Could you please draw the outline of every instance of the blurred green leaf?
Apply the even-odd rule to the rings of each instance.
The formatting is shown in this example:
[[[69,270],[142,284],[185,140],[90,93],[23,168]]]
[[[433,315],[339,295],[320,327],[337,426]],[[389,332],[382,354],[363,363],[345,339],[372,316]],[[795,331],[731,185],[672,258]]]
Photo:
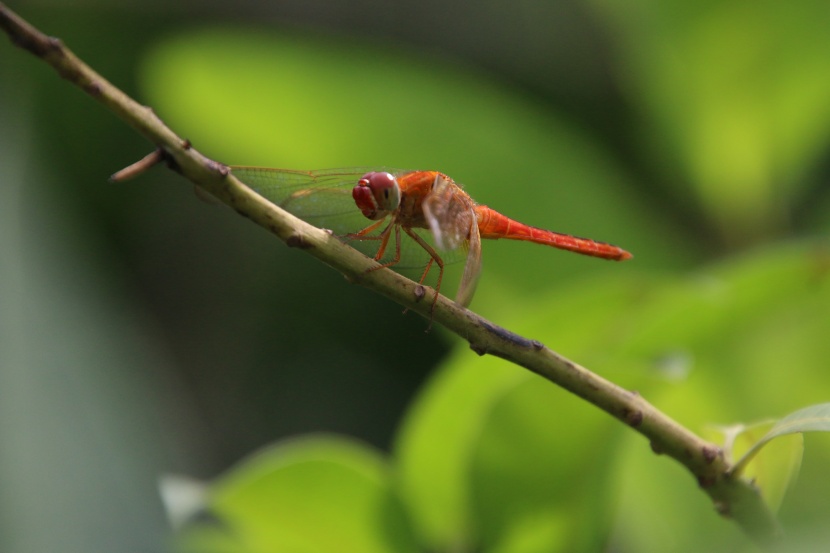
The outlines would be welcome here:
[[[723,0],[705,2],[640,0],[634,1],[594,0],[598,13],[612,28],[622,63],[620,74],[633,101],[643,109],[649,134],[642,138],[657,155],[675,161],[686,178],[677,178],[674,168],[665,178],[667,184],[674,185],[679,199],[694,195],[717,229],[731,243],[768,235],[789,224],[795,207],[811,182],[809,178],[830,142],[830,38],[826,26],[828,14],[825,0],[801,0],[796,2]]]
[[[801,409],[784,417],[775,423],[770,430],[747,451],[735,464],[733,471],[736,475],[740,475],[747,466],[760,451],[765,446],[774,439],[793,434],[800,434],[806,432],[830,432],[830,403],[823,404],[815,405]]]
[[[774,512],[778,509],[788,488],[797,476],[803,453],[803,438],[799,433],[777,440],[759,456],[749,460],[741,469],[732,471],[736,476],[740,476],[751,482],[760,490],[765,501]],[[748,450],[775,424],[774,420],[750,425],[736,424],[718,429],[724,437],[723,453],[730,463],[740,454]],[[716,443],[720,440],[713,439]]]
[[[235,539],[251,552],[324,552],[337,551],[361,553],[415,551],[415,545],[400,504],[390,491],[389,476],[384,460],[365,446],[344,438],[311,437],[287,441],[258,453],[222,478],[213,488],[208,506]]]
[[[669,351],[699,348],[703,351],[712,350],[720,343],[735,339],[735,332],[771,311],[786,308],[802,296],[815,294],[816,269],[821,262],[822,252],[808,245],[780,248],[742,257],[734,257],[691,276],[652,290],[639,309],[633,316],[624,348],[634,354],[659,356]]]
[[[505,392],[493,405],[478,438],[470,466],[471,500],[478,535],[485,548],[500,547],[506,550],[523,533],[529,531],[537,548],[545,541],[544,551],[586,551],[598,549],[607,537],[612,496],[607,493],[608,481],[606,475],[623,428],[597,409],[581,408],[564,399],[562,393],[543,380],[528,374],[524,380]],[[549,518],[546,528],[541,522]]]
[[[470,355],[469,350],[463,350],[447,363],[447,367],[435,376],[410,408],[398,434],[395,450],[399,489],[416,529],[432,549],[461,548],[469,546],[473,533],[469,502],[470,494],[468,474],[470,459],[493,402],[518,381],[525,380],[526,375],[512,367],[482,359],[480,363],[462,363],[462,359]]]

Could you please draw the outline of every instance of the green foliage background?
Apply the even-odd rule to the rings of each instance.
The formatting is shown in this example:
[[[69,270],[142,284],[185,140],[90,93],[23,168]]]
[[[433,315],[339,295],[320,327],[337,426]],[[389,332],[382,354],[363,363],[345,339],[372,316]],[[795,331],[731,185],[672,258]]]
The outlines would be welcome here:
[[[171,540],[155,483],[162,472],[217,479],[207,501],[224,525],[202,525],[181,535],[176,546],[199,551],[607,551],[736,551],[750,548],[735,526],[713,514],[711,504],[677,465],[654,455],[642,439],[582,402],[497,359],[479,358],[452,337],[363,290],[224,209],[200,201],[179,177],[159,169],[125,185],[109,185],[105,177],[149,151],[147,143],[31,58],[5,44],[0,52],[0,525],[0,549],[16,551],[161,551]],[[830,127],[830,8],[821,0],[791,2],[577,0],[535,5],[304,3],[166,6],[16,4],[10,6],[48,33],[59,36],[93,67],[148,105],[204,153],[226,163],[303,169],[366,165],[439,169],[453,176],[479,201],[531,224],[620,244],[636,256],[618,265],[519,243],[485,243],[483,277],[472,308],[498,323],[543,343],[646,397],[695,432],[713,432],[714,425],[783,415],[805,405],[827,401],[830,320],[828,142]],[[819,435],[808,437],[800,476],[781,504],[781,518],[804,552],[827,538],[829,444]],[[758,456],[758,482],[772,490],[785,487],[798,442]],[[241,461],[258,448],[298,435],[251,458]]]

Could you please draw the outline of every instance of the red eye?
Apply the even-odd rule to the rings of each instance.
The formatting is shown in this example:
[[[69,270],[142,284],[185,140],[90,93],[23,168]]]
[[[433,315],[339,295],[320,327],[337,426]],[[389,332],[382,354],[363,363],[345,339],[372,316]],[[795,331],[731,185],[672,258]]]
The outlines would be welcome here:
[[[361,179],[353,189],[352,194],[355,203],[366,218],[373,220],[378,219],[377,215],[378,209],[370,188],[368,183],[365,179]]]
[[[375,220],[381,219],[396,209],[400,203],[400,188],[394,176],[387,172],[369,172],[364,175],[353,189],[353,197],[357,206],[361,209],[363,215],[370,219]]]

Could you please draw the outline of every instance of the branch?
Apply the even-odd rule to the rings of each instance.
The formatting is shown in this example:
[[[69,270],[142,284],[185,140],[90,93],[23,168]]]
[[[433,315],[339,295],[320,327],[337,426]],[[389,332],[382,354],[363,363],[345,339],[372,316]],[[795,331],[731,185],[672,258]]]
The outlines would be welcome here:
[[[661,412],[637,394],[626,390],[561,356],[537,341],[526,339],[492,323],[440,295],[432,312],[424,287],[390,270],[366,271],[379,265],[325,231],[308,224],[270,203],[237,180],[226,166],[202,155],[165,125],[149,107],[140,105],[87,66],[57,39],[46,36],[0,3],[0,24],[14,43],[48,63],[63,77],[103,104],[157,147],[157,151],[114,178],[126,178],[163,159],[175,170],[244,216],[270,231],[291,247],[303,249],[343,274],[352,282],[371,289],[444,326],[469,342],[472,349],[480,355],[491,354],[522,366],[593,404],[628,425],[648,439],[654,452],[667,455],[685,466],[712,500],[719,513],[733,519],[758,544],[769,546],[781,539],[781,532],[776,519],[763,502],[758,490],[748,482],[730,475],[730,466],[717,446],[702,439]]]

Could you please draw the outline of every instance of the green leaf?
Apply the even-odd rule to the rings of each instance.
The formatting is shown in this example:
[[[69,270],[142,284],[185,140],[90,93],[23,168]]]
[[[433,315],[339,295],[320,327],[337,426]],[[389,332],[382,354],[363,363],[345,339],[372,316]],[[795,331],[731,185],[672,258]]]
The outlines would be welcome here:
[[[750,461],[742,471],[742,476],[760,490],[765,501],[772,511],[777,511],[787,490],[795,480],[800,468],[803,452],[803,438],[801,433],[782,437],[766,447],[762,453]],[[775,424],[773,420],[749,425],[736,424],[718,428],[718,432],[724,437],[722,449],[725,457],[730,463],[740,454],[746,453]],[[719,437],[711,436],[712,441],[717,442]]]
[[[761,449],[771,441],[782,436],[807,432],[830,432],[830,402],[807,407],[792,413],[779,420],[761,439],[752,446],[734,466],[732,472],[739,476],[746,466]]]
[[[480,359],[478,363],[463,363],[462,359],[471,355],[466,347],[448,362],[448,366],[433,379],[410,409],[399,433],[395,449],[401,495],[408,509],[414,525],[429,547],[436,550],[466,547],[473,538],[469,499],[469,466],[477,441],[493,403],[506,390],[528,377],[524,372],[491,358]]]
[[[256,454],[217,482],[211,492],[209,507],[231,534],[251,552],[273,553],[284,552],[320,553],[335,551],[362,553],[387,553],[417,550],[400,504],[391,492],[385,460],[362,444],[342,438],[313,436],[285,442]]]
[[[475,520],[477,533],[484,549],[496,547],[507,551],[529,537],[523,533],[529,532],[538,551],[588,551],[600,548],[606,539],[612,501],[606,476],[623,428],[619,423],[600,411],[589,407],[544,380],[530,376],[507,390],[494,401],[478,439],[470,467],[471,507]]]

